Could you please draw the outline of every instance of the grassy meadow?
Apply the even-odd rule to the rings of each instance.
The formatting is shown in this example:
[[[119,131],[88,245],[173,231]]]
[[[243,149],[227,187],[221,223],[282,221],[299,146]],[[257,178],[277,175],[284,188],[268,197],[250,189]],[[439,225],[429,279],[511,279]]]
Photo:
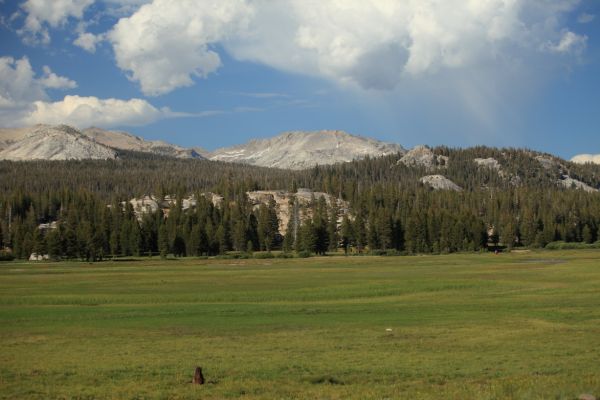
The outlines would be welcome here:
[[[600,394],[600,251],[594,250],[500,254],[468,254],[404,257],[345,257],[250,260],[145,259],[96,263],[0,263],[0,398],[5,399],[228,399],[575,399],[582,393]],[[190,385],[195,365],[202,366],[208,384],[201,386]]]

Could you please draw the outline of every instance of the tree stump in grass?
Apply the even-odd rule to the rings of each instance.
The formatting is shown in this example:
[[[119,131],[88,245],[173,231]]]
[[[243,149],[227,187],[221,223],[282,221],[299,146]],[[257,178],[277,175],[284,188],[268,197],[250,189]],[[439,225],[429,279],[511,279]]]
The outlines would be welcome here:
[[[205,382],[204,377],[202,373],[202,368],[200,367],[196,367],[193,380],[192,383],[195,384],[203,385]]]

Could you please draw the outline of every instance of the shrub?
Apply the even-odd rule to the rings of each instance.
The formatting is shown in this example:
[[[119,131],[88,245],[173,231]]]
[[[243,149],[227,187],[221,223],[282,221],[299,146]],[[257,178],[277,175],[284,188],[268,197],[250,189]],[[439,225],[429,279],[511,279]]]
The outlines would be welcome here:
[[[255,259],[270,259],[276,257],[270,252],[258,252],[253,255]]]
[[[311,257],[311,252],[309,251],[304,250],[297,253],[297,257],[300,258],[307,258]]]
[[[572,242],[556,241],[547,244],[544,248],[551,250],[565,250],[588,249],[595,249],[600,248],[600,241],[590,244],[579,242]]]
[[[0,251],[0,261],[11,261],[15,259],[15,257],[11,252],[5,251]]]
[[[276,258],[286,259],[291,258],[295,257],[294,256],[292,253],[286,252],[280,252],[275,255]]]

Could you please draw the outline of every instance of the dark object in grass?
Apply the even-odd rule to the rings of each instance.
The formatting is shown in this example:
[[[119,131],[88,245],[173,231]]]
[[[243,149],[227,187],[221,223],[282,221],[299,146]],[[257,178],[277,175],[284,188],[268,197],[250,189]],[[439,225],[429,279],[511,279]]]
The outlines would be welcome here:
[[[204,377],[202,373],[202,368],[200,367],[196,367],[194,377],[192,383],[195,384],[203,385],[205,382]]]
[[[322,376],[309,380],[313,384],[321,384],[340,385],[344,385],[344,382],[343,382],[332,376]]]

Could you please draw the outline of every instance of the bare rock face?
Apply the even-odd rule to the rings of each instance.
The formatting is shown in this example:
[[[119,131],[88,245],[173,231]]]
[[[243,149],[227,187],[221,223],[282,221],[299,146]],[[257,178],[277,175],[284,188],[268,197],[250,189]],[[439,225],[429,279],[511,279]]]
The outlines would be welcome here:
[[[126,132],[112,131],[105,130],[98,128],[90,128],[84,130],[82,133],[91,138],[96,142],[112,148],[133,151],[137,151],[178,158],[204,158],[193,149],[190,149],[160,141],[147,141],[140,137],[132,135]]]
[[[256,139],[245,144],[232,147],[219,149],[209,155],[208,159],[221,161],[242,163],[260,166],[288,169],[305,169],[320,165],[325,165],[351,161],[357,159],[393,154],[406,151],[400,145],[382,142],[374,139],[351,135],[342,131],[325,131],[310,132],[288,132],[269,139]]]
[[[577,180],[563,174],[562,179],[558,180],[558,184],[568,189],[576,189],[583,190],[589,193],[598,192],[599,190],[590,186],[585,183]]]
[[[428,147],[423,145],[419,145],[407,152],[398,162],[398,164],[403,164],[409,167],[424,167],[429,170],[439,167],[446,167],[448,164],[448,157],[441,155],[437,155]]]
[[[500,163],[495,159],[490,157],[485,159],[481,158],[475,158],[474,161],[477,164],[482,167],[486,167],[492,169],[498,170],[498,172],[501,168]]]
[[[462,188],[447,178],[441,175],[428,175],[430,176],[425,176],[420,179],[421,182],[428,185],[436,190],[443,190],[462,191]]]
[[[541,164],[544,169],[549,170],[560,166],[558,162],[552,158],[547,156],[539,155],[534,158]]]
[[[314,192],[309,189],[299,189],[296,193],[280,190],[270,190],[252,191],[245,193],[256,211],[261,205],[269,205],[273,200],[279,223],[279,233],[285,235],[290,220],[297,210],[299,222],[312,216],[312,202],[324,198],[328,207],[336,205],[339,211],[338,220],[339,225],[345,215],[350,216],[350,206],[348,202],[323,192]],[[146,214],[154,213],[160,209],[167,218],[172,208],[177,206],[178,200],[168,195],[161,199],[153,195],[147,195],[140,198],[132,198],[129,202],[137,218],[140,222]],[[210,192],[200,193],[200,195],[217,207],[221,206],[224,200],[223,196]],[[192,195],[181,199],[181,206],[182,210],[194,209],[198,203],[198,199]],[[121,206],[124,210],[128,202],[122,202]]]
[[[55,126],[43,125],[37,125],[32,127],[18,128],[0,128],[0,159],[25,160],[41,159],[54,160],[77,159],[111,159],[116,157],[115,149],[150,153],[169,157],[202,159],[203,158],[195,149],[190,149],[160,141],[147,141],[140,137],[125,132],[111,131],[95,128],[91,128],[80,131],[72,127],[64,125]]]
[[[134,212],[140,221],[144,214],[154,213],[159,210],[159,205],[157,200],[155,196],[149,196],[147,195],[141,198],[134,198],[129,201],[131,205]],[[125,201],[122,204],[123,208],[125,205]]]
[[[247,192],[248,198],[255,208],[259,208],[261,204],[268,205],[272,199],[275,203],[275,208],[279,222],[279,231],[282,235],[286,234],[288,225],[294,214],[294,200],[297,204],[298,217],[300,221],[313,216],[311,207],[312,201],[317,201],[323,197],[328,207],[332,207],[333,204],[337,205],[339,211],[338,218],[338,223],[340,223],[344,215],[349,215],[349,203],[323,192],[314,192],[309,189],[301,189],[294,193],[278,190],[270,191],[268,190]]]
[[[76,129],[65,125],[54,126],[38,125],[31,130],[26,132],[19,140],[15,141],[0,152],[0,159],[9,160],[71,160],[94,159],[112,159],[116,158],[116,152],[113,150],[101,144],[95,142]]]
[[[50,258],[48,254],[39,254],[34,252],[34,253],[31,254],[29,258],[29,261],[42,261],[49,260]]]
[[[18,141],[23,139],[33,129],[44,125],[36,125],[35,127],[29,128],[0,128],[0,151],[4,150],[7,147]]]

